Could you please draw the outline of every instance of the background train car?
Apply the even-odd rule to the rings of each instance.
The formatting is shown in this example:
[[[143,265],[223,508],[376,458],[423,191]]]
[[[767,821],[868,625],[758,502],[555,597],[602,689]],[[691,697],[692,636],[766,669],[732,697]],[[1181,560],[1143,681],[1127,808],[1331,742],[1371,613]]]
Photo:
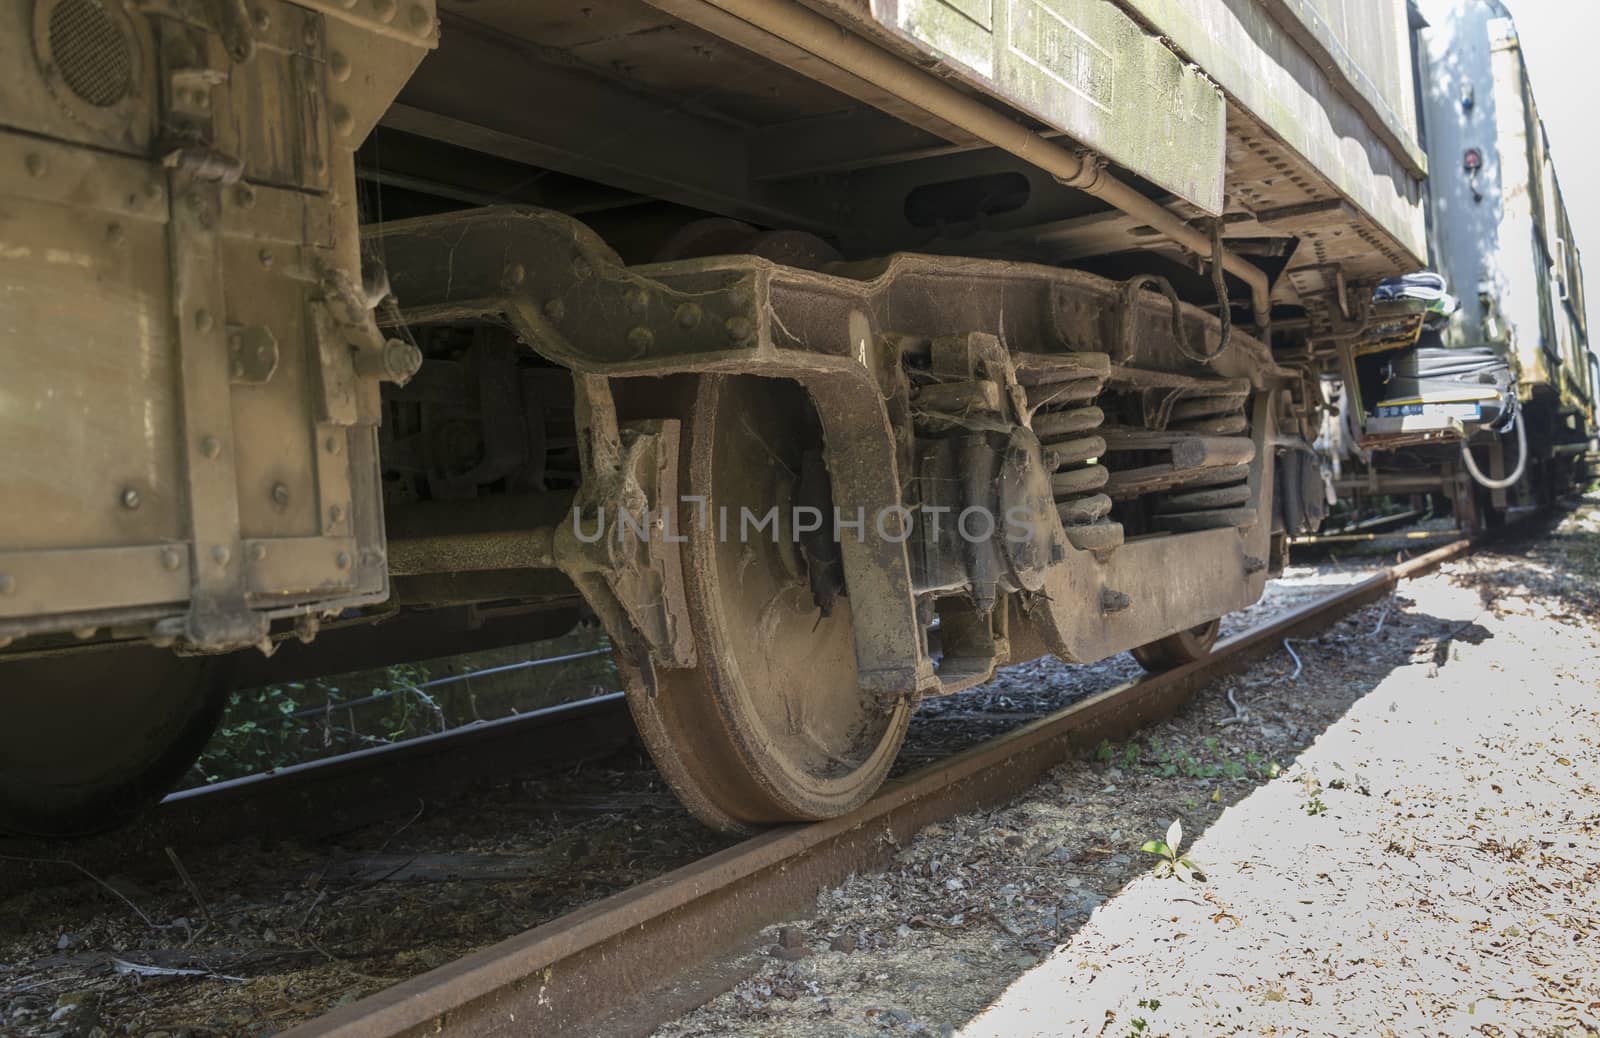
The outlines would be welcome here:
[[[1464,528],[1502,520],[1508,508],[1547,504],[1583,479],[1596,423],[1597,362],[1589,347],[1582,266],[1546,131],[1539,113],[1511,14],[1498,0],[1422,0],[1418,20],[1418,85],[1429,160],[1429,237],[1434,266],[1454,300],[1417,340],[1414,317],[1369,330],[1352,350],[1351,364],[1330,377],[1331,389],[1347,407],[1341,419],[1328,422],[1324,437],[1340,469],[1336,486],[1359,510],[1365,501],[1431,494],[1452,503]]]
[[[982,683],[1002,664],[1046,654],[1083,662],[1131,648],[1156,667],[1204,652],[1222,615],[1256,599],[1288,534],[1314,528],[1328,504],[1319,455],[1320,357],[1370,333],[1374,285],[1421,268],[1428,252],[1408,15],[1404,4],[1263,0],[494,0],[165,4],[110,0],[4,0],[0,207],[0,495],[0,827],[65,833],[104,824],[160,790],[202,739],[228,686],[549,634],[589,609],[608,626],[638,726],[667,779],[703,820],[728,829],[840,813],[863,801],[888,771],[917,700]],[[1035,538],[975,537],[929,516],[1023,518]],[[780,516],[762,537],[729,537],[705,516]],[[812,527],[797,505],[872,525]],[[635,527],[622,539],[586,533],[622,516]]]

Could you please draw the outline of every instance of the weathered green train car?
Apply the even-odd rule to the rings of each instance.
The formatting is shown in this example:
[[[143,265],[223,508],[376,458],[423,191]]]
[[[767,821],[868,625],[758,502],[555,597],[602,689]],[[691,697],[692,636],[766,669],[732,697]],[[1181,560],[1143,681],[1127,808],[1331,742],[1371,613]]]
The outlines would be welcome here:
[[[704,820],[730,828],[841,813],[882,781],[917,700],[983,682],[999,665],[1044,654],[1089,661],[1133,647],[1154,667],[1204,651],[1221,615],[1256,599],[1285,535],[1314,523],[1325,502],[1311,441],[1323,409],[1313,354],[1368,327],[1372,285],[1422,266],[1426,240],[1407,10],[1392,0],[919,0],[259,0],[5,0],[0,85],[0,500],[0,826],[57,833],[104,823],[157,790],[186,762],[228,685],[537,636],[592,611],[609,627],[639,726],[668,779]]]

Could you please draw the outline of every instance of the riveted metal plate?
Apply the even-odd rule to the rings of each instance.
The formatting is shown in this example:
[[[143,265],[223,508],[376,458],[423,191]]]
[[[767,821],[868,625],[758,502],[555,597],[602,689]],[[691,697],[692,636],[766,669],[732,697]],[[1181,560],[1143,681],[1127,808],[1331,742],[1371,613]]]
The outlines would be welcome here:
[[[1213,214],[1222,208],[1226,112],[1223,96],[1213,83],[1107,0],[872,0],[872,17],[919,49],[949,63],[978,86],[1056,128],[1109,159]]]

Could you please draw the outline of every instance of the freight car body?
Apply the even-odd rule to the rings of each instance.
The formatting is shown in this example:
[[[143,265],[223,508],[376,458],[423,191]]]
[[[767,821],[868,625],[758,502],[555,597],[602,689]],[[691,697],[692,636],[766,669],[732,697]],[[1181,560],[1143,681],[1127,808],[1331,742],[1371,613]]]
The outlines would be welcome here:
[[[1499,0],[1421,0],[1418,67],[1423,126],[1433,173],[1428,182],[1432,263],[1460,305],[1420,352],[1410,340],[1374,341],[1341,375],[1350,409],[1332,440],[1341,446],[1339,490],[1354,499],[1431,493],[1453,502],[1463,527],[1498,521],[1510,507],[1547,504],[1580,480],[1596,424],[1597,363],[1588,343],[1582,263],[1512,15]],[[1497,381],[1511,387],[1507,407],[1499,405]]]
[[[882,782],[917,699],[981,683],[1001,664],[1049,653],[1081,662],[1134,647],[1154,667],[1203,652],[1221,615],[1255,600],[1285,534],[1315,523],[1324,498],[1309,440],[1321,415],[1313,342],[1361,332],[1373,282],[1420,267],[1425,241],[1406,11],[1397,1],[1346,8],[1307,0],[606,0],[587,2],[379,0],[193,4],[161,0],[8,0],[0,257],[5,276],[0,636],[5,642],[0,825],[57,833],[102,823],[171,779],[212,719],[219,688],[547,633],[589,608],[609,628],[639,727],[668,780],[703,820],[729,829],[847,812]]]

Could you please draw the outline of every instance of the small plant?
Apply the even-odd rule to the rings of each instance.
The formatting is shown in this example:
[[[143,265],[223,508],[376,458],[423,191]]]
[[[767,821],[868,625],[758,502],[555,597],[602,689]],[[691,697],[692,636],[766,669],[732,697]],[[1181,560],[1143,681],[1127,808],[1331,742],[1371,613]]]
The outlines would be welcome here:
[[[1320,797],[1322,783],[1314,775],[1306,774],[1301,779],[1306,798],[1302,809],[1309,815],[1315,817],[1326,813],[1327,807]]]
[[[1129,1029],[1126,1033],[1125,1038],[1141,1038],[1147,1033],[1149,1026],[1148,1020],[1142,1016],[1131,1017],[1129,1024]],[[1153,1014],[1160,1006],[1160,1000],[1151,998],[1138,1001],[1138,1008],[1148,1011]]]
[[[1165,840],[1151,840],[1142,845],[1141,851],[1155,855],[1162,859],[1155,871],[1159,877],[1173,876],[1185,884],[1193,878],[1204,878],[1203,873],[1188,857],[1180,854],[1182,836],[1181,820],[1175,819],[1168,828]]]

